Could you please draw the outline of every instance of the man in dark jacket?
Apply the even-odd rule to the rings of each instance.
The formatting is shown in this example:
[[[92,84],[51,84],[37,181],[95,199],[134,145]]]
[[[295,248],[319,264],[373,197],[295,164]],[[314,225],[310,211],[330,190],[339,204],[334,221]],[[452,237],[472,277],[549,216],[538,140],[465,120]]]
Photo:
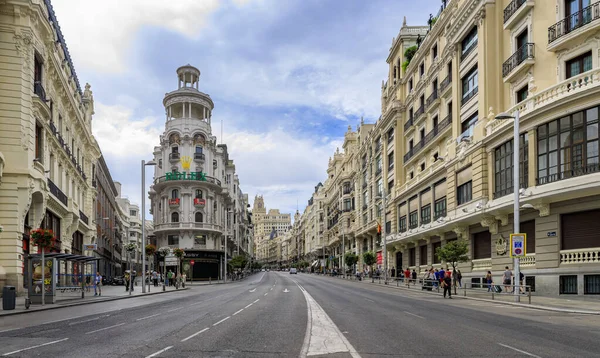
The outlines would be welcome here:
[[[448,293],[449,298],[452,299],[451,294],[451,288],[452,280],[451,275],[445,275],[442,280],[444,298],[446,298],[446,293]]]

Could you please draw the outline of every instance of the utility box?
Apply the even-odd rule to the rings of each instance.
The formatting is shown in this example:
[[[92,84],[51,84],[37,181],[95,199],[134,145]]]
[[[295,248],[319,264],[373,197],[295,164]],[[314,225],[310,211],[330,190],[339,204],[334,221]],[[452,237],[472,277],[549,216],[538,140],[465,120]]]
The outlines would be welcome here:
[[[15,309],[16,301],[16,290],[14,286],[4,286],[2,292],[3,296],[2,301],[3,310],[13,310]]]

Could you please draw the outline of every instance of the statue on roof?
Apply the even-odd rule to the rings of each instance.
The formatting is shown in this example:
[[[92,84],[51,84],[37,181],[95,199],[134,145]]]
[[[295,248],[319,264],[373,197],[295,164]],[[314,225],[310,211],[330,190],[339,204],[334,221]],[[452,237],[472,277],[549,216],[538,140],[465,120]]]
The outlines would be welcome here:
[[[407,26],[407,23],[406,16],[403,17],[403,21],[402,25],[403,27]]]
[[[418,34],[416,42],[417,42],[417,46],[419,49],[422,42],[422,39],[420,34]]]

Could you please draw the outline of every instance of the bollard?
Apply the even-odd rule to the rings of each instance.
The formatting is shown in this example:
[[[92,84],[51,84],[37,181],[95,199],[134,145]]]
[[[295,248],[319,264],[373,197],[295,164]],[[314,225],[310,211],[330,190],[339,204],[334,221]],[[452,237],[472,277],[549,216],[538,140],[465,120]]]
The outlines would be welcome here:
[[[212,284],[211,281],[211,277],[209,277],[209,285]]]

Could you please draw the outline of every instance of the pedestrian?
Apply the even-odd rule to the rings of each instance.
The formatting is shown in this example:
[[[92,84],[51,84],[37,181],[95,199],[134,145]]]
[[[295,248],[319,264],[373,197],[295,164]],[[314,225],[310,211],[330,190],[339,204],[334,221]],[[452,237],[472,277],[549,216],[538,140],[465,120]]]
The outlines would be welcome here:
[[[519,285],[520,293],[525,294],[525,286],[524,288],[523,282],[525,277],[523,272],[521,270],[519,273]]]
[[[101,296],[102,292],[101,285],[102,287],[102,275],[99,273],[101,272],[97,272],[95,276],[95,292],[94,296]]]
[[[462,274],[460,270],[456,270],[456,277],[459,287],[462,288]]]
[[[159,286],[158,285],[158,275],[156,271],[153,271],[153,282],[155,287]]]
[[[414,268],[411,274],[412,281],[413,279],[413,284],[416,284],[417,280],[417,273]]]
[[[126,292],[129,291],[130,283],[129,285],[130,281],[130,273],[128,272],[126,272],[124,277],[125,281],[126,288]]]
[[[487,286],[488,286],[488,292],[492,291],[493,279],[491,271],[487,271],[487,273],[485,277],[485,281]]]
[[[511,271],[507,265],[503,274],[503,282],[505,289],[506,292],[512,292],[512,290],[509,290],[511,285],[512,272]]]
[[[185,287],[187,276],[184,272],[182,275],[182,288],[186,288]]]
[[[451,286],[452,282],[451,275],[446,275],[443,277],[442,284],[441,282],[443,289],[443,295],[445,299],[446,297],[446,293],[448,293],[449,299],[452,299]]]
[[[391,277],[395,277],[396,275],[396,270],[393,266],[391,269]]]
[[[409,270],[408,266],[404,272],[404,278],[406,286],[409,287],[410,279],[411,275],[410,268]]]

